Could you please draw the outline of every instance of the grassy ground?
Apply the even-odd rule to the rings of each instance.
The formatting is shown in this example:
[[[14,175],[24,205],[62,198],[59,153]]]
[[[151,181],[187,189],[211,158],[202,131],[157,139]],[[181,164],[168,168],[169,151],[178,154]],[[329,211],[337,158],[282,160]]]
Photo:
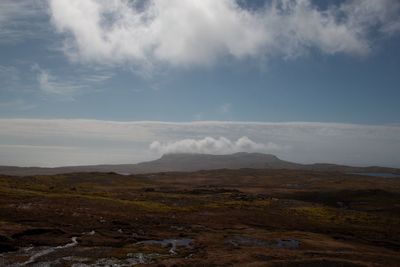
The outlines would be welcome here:
[[[218,170],[190,173],[163,173],[148,175],[122,176],[111,173],[93,173],[27,177],[0,177],[0,266],[26,262],[35,254],[51,247],[61,246],[70,243],[72,237],[77,237],[78,245],[57,249],[34,259],[28,266],[37,263],[49,263],[53,266],[71,266],[74,262],[84,266],[104,266],[115,264],[122,266],[144,265],[165,266],[397,266],[400,261],[400,180],[395,179],[364,177],[338,173],[277,170]]]

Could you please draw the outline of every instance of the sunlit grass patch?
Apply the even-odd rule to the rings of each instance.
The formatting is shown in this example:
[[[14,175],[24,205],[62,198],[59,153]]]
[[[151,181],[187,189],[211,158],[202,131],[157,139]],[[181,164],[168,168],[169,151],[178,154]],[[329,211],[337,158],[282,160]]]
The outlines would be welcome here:
[[[171,208],[165,204],[151,201],[133,200],[127,200],[97,195],[91,195],[85,194],[73,193],[55,192],[57,193],[49,192],[32,190],[22,189],[6,188],[2,187],[0,190],[1,193],[12,196],[24,196],[52,198],[81,198],[93,201],[99,201],[104,202],[110,204],[122,206],[132,206],[139,209],[148,211],[157,212],[166,212],[171,210]]]
[[[357,226],[376,227],[383,224],[387,223],[392,224],[398,223],[398,220],[393,220],[392,218],[388,218],[364,212],[351,210],[341,210],[328,207],[320,206],[305,206],[303,207],[296,207],[289,209],[295,214],[306,218],[312,221],[317,223],[321,223],[329,225],[346,226]]]
[[[261,209],[269,207],[271,205],[271,201],[269,200],[255,200],[251,201],[233,200],[225,200],[214,202],[213,202],[203,205],[203,207],[208,208],[218,209],[222,208],[245,209]]]

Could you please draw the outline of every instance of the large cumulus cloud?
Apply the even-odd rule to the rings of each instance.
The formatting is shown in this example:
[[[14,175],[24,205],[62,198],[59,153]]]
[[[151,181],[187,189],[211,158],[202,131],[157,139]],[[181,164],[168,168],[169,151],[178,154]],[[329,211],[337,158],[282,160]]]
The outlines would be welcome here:
[[[223,56],[237,59],[266,57],[270,56],[295,57],[303,54],[310,49],[315,49],[327,54],[343,53],[360,55],[369,53],[374,37],[389,36],[400,32],[400,2],[396,0],[347,0],[340,2],[330,1],[326,8],[319,7],[312,0],[280,0],[266,1],[265,5],[255,9],[249,9],[234,0],[112,0],[48,0],[53,24],[59,33],[65,34],[65,52],[72,60],[102,64],[126,64],[144,67],[151,67],[159,63],[165,63],[176,66],[210,65]]]

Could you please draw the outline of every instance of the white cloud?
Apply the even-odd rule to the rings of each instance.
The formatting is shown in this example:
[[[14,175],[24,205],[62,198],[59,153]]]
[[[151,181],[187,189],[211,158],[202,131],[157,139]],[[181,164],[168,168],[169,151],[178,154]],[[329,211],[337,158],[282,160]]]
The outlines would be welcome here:
[[[112,64],[128,64],[147,68],[160,63],[166,63],[177,66],[208,65],[227,55],[236,59],[266,57],[270,56],[297,57],[311,48],[315,48],[326,54],[344,53],[349,54],[367,54],[371,48],[371,32],[376,28],[378,33],[385,35],[398,33],[400,26],[400,2],[396,0],[348,0],[339,5],[331,5],[326,9],[317,8],[311,0],[281,0],[267,1],[265,6],[256,10],[246,9],[233,0],[151,0],[147,1],[109,0],[48,0],[53,23],[58,32],[66,34],[65,51],[71,59],[87,63]]]
[[[51,95],[56,95],[60,96],[69,97],[77,93],[81,93],[82,89],[90,90],[95,85],[101,84],[111,78],[114,74],[105,72],[100,72],[97,74],[93,74],[83,73],[70,77],[67,75],[63,75],[62,79],[52,74],[49,70],[41,68],[38,64],[33,64],[32,69],[36,74],[37,81],[40,89],[43,93]]]
[[[226,151],[230,150],[261,151],[274,154],[283,159],[302,163],[325,162],[355,165],[378,165],[400,167],[400,159],[397,154],[400,149],[400,126],[377,126],[346,124],[297,122],[279,123],[233,122],[192,122],[184,123],[162,122],[127,122],[84,120],[67,120],[57,119],[51,120],[29,119],[0,119],[0,165],[29,165],[52,166],[86,164],[113,163],[131,163],[158,158],[162,151],[152,150],[148,146],[156,140],[160,143],[153,146],[165,149],[188,143],[198,144],[201,140],[207,144],[206,137],[214,136],[210,150],[221,147]],[[249,138],[241,139],[244,135]],[[65,149],[56,149],[61,146]]]
[[[347,14],[348,18],[348,25],[353,28],[366,33],[372,27],[378,26],[376,30],[382,33],[390,35],[400,32],[400,1],[394,0],[351,0],[342,5],[341,10],[343,13]]]
[[[161,154],[180,153],[191,153],[214,154],[228,154],[238,152],[274,152],[281,150],[281,147],[276,144],[272,143],[265,144],[257,143],[251,140],[248,137],[244,136],[234,141],[232,141],[224,137],[215,138],[211,137],[206,137],[203,139],[185,139],[173,142],[162,143],[158,141],[155,141],[150,144],[150,149],[157,152]]]
[[[50,71],[42,69],[39,69],[38,72],[37,79],[39,84],[39,88],[45,93],[49,94],[64,95],[69,95],[83,88],[85,86],[71,82],[65,81],[63,82],[59,80],[54,76],[50,73]]]

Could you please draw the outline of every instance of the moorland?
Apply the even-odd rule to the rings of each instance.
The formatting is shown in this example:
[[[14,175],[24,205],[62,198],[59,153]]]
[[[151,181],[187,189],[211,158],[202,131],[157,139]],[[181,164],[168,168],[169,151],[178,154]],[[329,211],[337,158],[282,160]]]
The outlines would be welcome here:
[[[400,179],[365,176],[332,171],[261,169],[245,169],[233,170],[224,169],[192,172],[165,172],[149,174],[121,175],[114,173],[79,173],[27,176],[23,177],[0,175],[0,266],[6,266],[325,266],[398,266],[400,261]]]

